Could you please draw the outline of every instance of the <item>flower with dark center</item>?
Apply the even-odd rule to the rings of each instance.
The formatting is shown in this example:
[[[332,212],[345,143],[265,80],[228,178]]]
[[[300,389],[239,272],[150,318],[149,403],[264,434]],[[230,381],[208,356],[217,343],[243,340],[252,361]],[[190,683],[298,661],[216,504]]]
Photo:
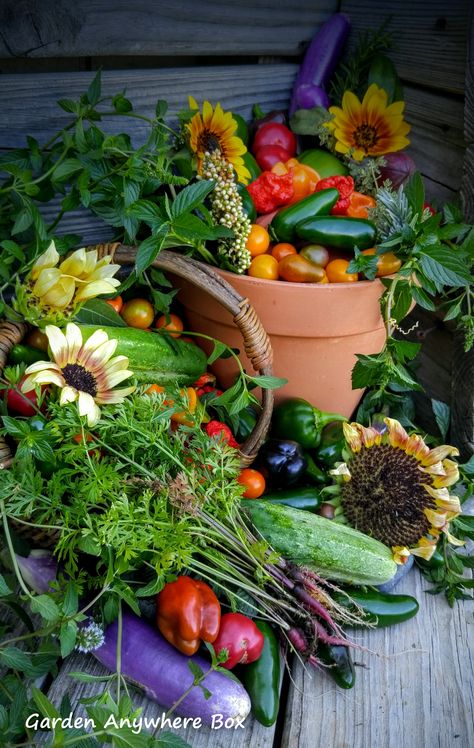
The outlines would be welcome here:
[[[457,464],[447,457],[459,454],[455,447],[444,445],[430,449],[419,434],[409,436],[400,423],[392,419],[384,418],[387,428],[384,432],[379,428],[367,428],[357,423],[343,424],[344,433],[349,452],[346,462],[339,465],[332,473],[340,478],[340,500],[346,519],[350,525],[392,547],[397,563],[403,563],[410,554],[430,558],[434,552],[440,533],[444,532],[451,543],[460,544],[449,532],[449,521],[460,513],[459,499],[449,494],[448,487],[455,483],[459,476]]]
[[[189,97],[189,108],[197,111],[186,126],[189,139],[189,148],[197,157],[198,174],[202,173],[203,160],[206,153],[220,152],[225,160],[232,165],[235,170],[239,182],[246,183],[250,180],[250,174],[245,166],[242,156],[247,150],[243,142],[236,134],[238,125],[230,112],[224,112],[218,102],[214,110],[209,101],[204,101],[201,115],[197,103],[193,97]]]
[[[335,148],[339,153],[350,154],[354,160],[359,161],[368,156],[377,156],[401,150],[410,144],[406,137],[411,127],[403,120],[404,102],[398,101],[388,105],[387,93],[375,84],[371,84],[365,94],[362,103],[355,94],[350,91],[344,93],[341,107],[335,106],[330,107],[329,112],[333,115],[333,119],[324,124],[332,133],[336,140]]]
[[[118,403],[135,390],[134,386],[117,389],[112,389],[119,383],[133,375],[127,370],[128,359],[125,355],[112,358],[117,346],[117,340],[109,340],[104,330],[96,330],[84,344],[80,328],[73,323],[68,323],[65,335],[59,328],[52,325],[46,326],[45,330],[54,361],[38,361],[25,370],[26,378],[22,385],[22,392],[28,392],[38,384],[54,384],[61,388],[60,404],[77,401],[80,416],[86,416],[89,427],[95,425],[101,416],[98,405]]]

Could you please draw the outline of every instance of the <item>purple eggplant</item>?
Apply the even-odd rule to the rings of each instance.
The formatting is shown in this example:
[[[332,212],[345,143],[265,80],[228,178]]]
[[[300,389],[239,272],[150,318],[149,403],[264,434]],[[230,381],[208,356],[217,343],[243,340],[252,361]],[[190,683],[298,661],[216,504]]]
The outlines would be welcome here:
[[[31,551],[28,557],[24,557],[16,554],[16,559],[22,576],[24,580],[30,588],[39,594],[50,593],[52,589],[50,583],[56,579],[58,570],[58,565],[54,556],[50,551],[38,549]]]
[[[205,673],[210,669],[210,663],[197,655],[190,658],[181,653],[165,640],[159,632],[129,611],[124,611],[122,631],[121,670],[123,676],[143,689],[148,697],[169,710],[192,685],[194,677],[188,665],[189,659]],[[223,720],[232,719],[241,723],[249,714],[251,706],[249,696],[241,684],[222,673],[213,671],[201,683],[212,695],[206,699],[201,688],[194,687],[174,711],[174,715],[201,718],[203,724],[211,725],[214,714],[222,715]],[[92,653],[109,670],[116,671],[116,656],[118,625],[117,620],[106,629],[105,643]]]
[[[291,116],[298,108],[311,108],[315,106],[326,106],[323,94],[333,74],[341,56],[350,30],[350,22],[348,16],[338,12],[322,25],[311,41],[297,75],[295,83],[289,112]]]

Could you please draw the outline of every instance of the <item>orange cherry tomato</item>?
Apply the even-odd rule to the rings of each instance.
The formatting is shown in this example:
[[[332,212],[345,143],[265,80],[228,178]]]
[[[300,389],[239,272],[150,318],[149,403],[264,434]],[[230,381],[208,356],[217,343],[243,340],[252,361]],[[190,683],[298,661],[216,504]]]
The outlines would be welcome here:
[[[123,300],[121,296],[120,295],[113,298],[109,299],[106,300],[106,304],[107,303],[118,313],[120,313],[123,306]]]
[[[378,256],[376,277],[383,277],[395,273],[400,269],[402,262],[393,252],[388,252]],[[362,251],[362,254],[367,255],[374,255],[376,251],[375,248],[370,248]]]
[[[264,493],[266,485],[264,476],[257,470],[250,468],[244,468],[240,473],[237,479],[238,482],[245,487],[245,491],[243,494],[243,498],[250,499],[257,499]]]
[[[249,236],[248,235],[246,246],[253,258],[266,252],[270,243],[270,237],[266,228],[258,224],[252,224]]]
[[[297,250],[293,245],[289,243],[282,242],[274,245],[271,251],[271,255],[279,262],[285,256],[297,254]]]
[[[354,191],[350,197],[349,207],[347,208],[346,215],[350,217],[362,218],[367,219],[369,215],[368,209],[376,207],[376,202],[374,198],[356,191]]]
[[[340,259],[335,259],[328,263],[325,269],[327,277],[330,283],[339,283],[354,282],[358,281],[358,273],[346,273],[350,263],[348,260]]]
[[[25,338],[25,343],[35,348],[46,352],[48,349],[49,342],[46,334],[39,329],[35,327]]]
[[[155,325],[156,329],[161,329],[169,332],[171,337],[175,338],[179,338],[184,328],[183,321],[177,315],[170,313],[171,314],[162,315],[156,320]]]
[[[247,271],[248,275],[257,278],[271,280],[277,280],[279,272],[279,264],[276,258],[269,254],[263,254],[258,256],[254,257]]]
[[[329,252],[327,248],[321,245],[311,244],[312,245],[307,245],[300,250],[300,255],[314,264],[324,268],[328,264],[329,260]]]
[[[278,269],[279,277],[288,282],[307,283],[320,283],[324,276],[324,272],[323,268],[314,264],[301,255],[288,255],[281,260],[278,264]]]
[[[195,411],[197,406],[198,398],[196,390],[190,386],[185,389],[180,390],[180,394],[187,397],[187,407],[186,411],[181,411],[171,414],[171,422],[178,424],[182,424],[190,426],[194,426],[194,420],[190,417]],[[144,394],[149,395],[165,393],[165,387],[156,384],[152,384],[145,390]],[[171,399],[167,399],[162,403],[168,407],[172,407],[175,402]]]
[[[145,329],[149,327],[153,320],[154,316],[154,310],[153,306],[147,299],[137,298],[126,302],[123,306],[120,313],[125,322],[130,326],[141,329]]]

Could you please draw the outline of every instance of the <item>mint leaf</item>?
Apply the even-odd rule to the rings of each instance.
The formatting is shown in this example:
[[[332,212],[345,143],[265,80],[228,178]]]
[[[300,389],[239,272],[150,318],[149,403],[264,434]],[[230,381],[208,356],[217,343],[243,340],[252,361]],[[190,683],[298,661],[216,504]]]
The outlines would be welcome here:
[[[171,216],[176,219],[185,213],[189,213],[200,205],[211,191],[214,189],[215,183],[211,180],[202,180],[184,188],[177,196],[173,202],[171,208]]]
[[[432,409],[442,438],[446,439],[450,423],[450,406],[443,402],[431,398]]]
[[[421,215],[423,211],[423,207],[425,200],[425,191],[422,178],[419,172],[415,172],[404,186],[403,190],[410,206],[413,212]]]
[[[108,304],[102,299],[91,299],[85,303],[75,316],[76,321],[83,324],[112,326],[125,328],[126,324],[120,315]]]
[[[143,273],[154,261],[162,248],[167,235],[168,230],[166,225],[163,225],[158,234],[147,238],[140,244],[136,255],[135,266],[137,274]]]
[[[44,594],[33,597],[30,603],[31,611],[34,613],[39,613],[45,620],[54,621],[58,619],[60,615],[59,608],[52,598]]]
[[[472,278],[469,267],[465,261],[465,256],[458,251],[445,247],[440,244],[435,244],[431,246],[424,246],[420,258],[420,264],[423,271],[428,278],[432,280],[438,290],[441,291],[445,285],[453,287],[461,287],[470,285]]]

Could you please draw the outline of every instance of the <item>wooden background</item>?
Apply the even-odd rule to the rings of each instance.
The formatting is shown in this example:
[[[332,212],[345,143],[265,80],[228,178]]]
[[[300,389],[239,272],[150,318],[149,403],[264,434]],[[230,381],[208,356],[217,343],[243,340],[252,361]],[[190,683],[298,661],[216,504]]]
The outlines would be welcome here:
[[[182,107],[189,92],[200,101],[205,97],[247,117],[255,101],[265,109],[286,106],[302,51],[320,24],[338,9],[350,14],[354,29],[373,28],[390,16],[396,46],[392,55],[404,83],[407,106],[406,115],[412,126],[410,151],[426,180],[429,198],[435,203],[458,198],[460,187],[467,218],[474,221],[474,97],[472,47],[467,67],[471,0],[428,1],[406,0],[296,0],[291,4],[277,0],[190,1],[107,0],[4,0],[0,7],[0,150],[23,145],[27,133],[42,141],[69,119],[54,103],[61,97],[73,98],[86,89],[95,70],[102,66],[105,92],[113,94],[125,89],[136,110],[151,113],[157,98],[168,98],[173,112]],[[358,668],[358,684],[351,693],[337,690],[327,675],[314,673],[311,679],[298,665],[283,681],[281,713],[276,728],[266,729],[249,719],[244,736],[202,733],[187,736],[193,746],[273,748],[424,748],[428,746],[470,748],[474,743],[473,721],[472,608],[468,602],[452,611],[443,600],[424,594],[426,586],[414,571],[401,590],[416,594],[422,606],[418,618],[393,629],[363,633]],[[419,371],[428,394],[419,401],[421,415],[429,425],[429,396],[452,404],[454,419],[453,438],[467,451],[474,446],[473,355],[465,356],[449,329],[431,315],[418,314],[420,337],[426,338]],[[58,703],[66,690],[74,703],[91,688],[75,684],[67,674],[72,670],[100,671],[94,659],[78,656],[70,659],[55,682],[45,687]],[[62,230],[81,234],[85,243],[111,238],[111,228],[79,211],[61,224]],[[147,715],[162,713],[157,706],[142,698]],[[142,132],[138,123],[133,134],[138,141]],[[44,215],[54,215],[55,206],[47,206]],[[119,125],[111,119],[107,126],[113,131]],[[469,84],[464,102],[466,71]]]

